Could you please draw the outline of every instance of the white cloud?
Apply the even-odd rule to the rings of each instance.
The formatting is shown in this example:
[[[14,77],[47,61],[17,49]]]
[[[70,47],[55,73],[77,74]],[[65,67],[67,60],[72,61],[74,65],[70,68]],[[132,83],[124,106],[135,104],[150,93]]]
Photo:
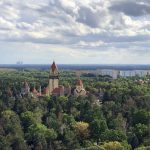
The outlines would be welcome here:
[[[58,0],[2,0],[0,2],[0,40],[5,41],[7,46],[7,42],[16,42],[21,43],[28,42],[37,44],[49,44],[49,46],[56,45],[56,44],[61,47],[64,47],[64,49],[58,49],[65,55],[70,52],[71,57],[77,58],[82,57],[94,56],[93,49],[95,54],[100,53],[107,52],[107,55],[111,54],[111,60],[115,59],[120,58],[117,54],[121,48],[125,50],[127,55],[132,54],[132,52],[139,54],[139,51],[145,53],[145,49],[149,52],[150,50],[145,46],[149,45],[150,37],[150,17],[148,8],[150,4],[148,0],[139,0],[138,2],[135,0],[132,1],[126,0]],[[138,44],[138,47],[130,48],[130,46],[136,42],[140,43],[144,41],[145,45],[141,44]],[[138,12],[132,7],[126,7],[130,4],[136,8],[140,8],[143,10]],[[141,56],[146,57],[145,54]],[[112,54],[116,55],[115,58]],[[83,56],[78,56],[81,54]]]
[[[83,46],[91,47],[97,47],[105,44],[104,43],[103,41],[96,41],[92,42],[80,41],[78,45],[81,46],[85,47]]]

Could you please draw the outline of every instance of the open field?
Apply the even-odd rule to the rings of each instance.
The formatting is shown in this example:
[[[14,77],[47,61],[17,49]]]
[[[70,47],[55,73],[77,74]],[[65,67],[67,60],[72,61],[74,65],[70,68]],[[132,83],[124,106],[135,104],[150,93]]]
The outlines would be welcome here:
[[[6,68],[0,68],[0,73],[3,72],[7,73],[5,72],[11,72],[16,71],[16,69]]]

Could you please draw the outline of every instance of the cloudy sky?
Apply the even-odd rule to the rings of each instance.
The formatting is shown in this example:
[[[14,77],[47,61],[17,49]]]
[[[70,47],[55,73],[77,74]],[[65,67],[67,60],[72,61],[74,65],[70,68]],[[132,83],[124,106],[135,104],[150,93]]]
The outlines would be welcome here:
[[[3,64],[15,63],[21,60],[25,63],[46,64],[54,60],[58,63],[65,64],[75,63],[82,64],[150,64],[150,0],[0,0],[0,63]]]

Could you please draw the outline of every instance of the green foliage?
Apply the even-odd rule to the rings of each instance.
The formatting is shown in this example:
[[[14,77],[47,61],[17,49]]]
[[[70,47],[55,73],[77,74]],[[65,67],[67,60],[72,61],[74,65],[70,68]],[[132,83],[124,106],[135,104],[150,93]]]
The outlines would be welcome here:
[[[142,146],[135,149],[136,150],[150,150],[150,146],[144,147],[146,146]]]
[[[13,147],[11,148],[18,150],[23,146],[23,150],[26,150],[27,148],[27,146],[24,140],[24,136],[21,126],[19,116],[14,112],[10,110],[6,110],[1,113],[0,124],[1,122],[0,134],[1,132],[0,139],[0,144],[2,148],[7,150],[12,149],[9,147]]]
[[[47,88],[49,70],[33,70],[26,69],[24,70],[14,70],[10,71],[6,70],[0,71],[0,150],[23,150],[32,149],[47,150],[51,149],[62,150],[69,150],[73,149],[80,150],[128,150],[132,149],[143,150],[148,150],[150,145],[149,137],[150,115],[149,109],[150,107],[150,84],[147,82],[140,83],[139,81],[148,79],[148,76],[143,78],[138,77],[128,78],[119,78],[114,80],[109,77],[101,77],[103,76],[96,77],[91,74],[81,76],[81,78],[87,91],[87,97],[76,97],[72,95],[68,97],[64,96],[57,97],[53,96],[45,96],[37,97],[30,93],[26,95],[21,95],[22,83],[26,80],[31,87],[37,87],[41,86],[43,90],[46,86]],[[74,71],[61,70],[61,76],[60,83],[67,87],[69,83],[73,90],[75,86],[76,77]]]
[[[148,125],[150,122],[150,112],[148,112],[144,110],[137,110],[133,115],[133,124],[137,124],[140,123]]]
[[[102,147],[97,145],[95,146],[91,146],[86,148],[76,149],[79,150],[106,150]]]
[[[138,138],[140,142],[143,142],[144,137],[149,136],[149,130],[148,126],[147,126],[143,124],[139,123],[138,125],[137,123],[133,129],[134,134],[135,133]]]
[[[83,122],[79,121],[81,122],[76,122],[73,126],[74,129],[79,137],[79,138],[84,139],[88,138],[89,136],[89,124],[85,122]]]
[[[45,125],[41,124],[36,124],[29,126],[27,134],[26,132],[26,137],[29,143],[33,143],[34,147],[40,148],[39,147],[46,149],[48,148],[48,144],[50,144],[50,142],[57,138],[57,133],[53,130],[55,129],[48,129]]]
[[[95,119],[95,121],[94,119],[90,125],[91,131],[91,136],[98,141],[99,141],[100,137],[101,139],[101,134],[106,131],[107,127],[106,121],[105,120],[101,120]]]
[[[127,138],[125,134],[121,131],[117,130],[106,130],[103,134],[102,132],[101,140],[104,141],[117,141],[122,142],[127,140]]]
[[[56,138],[57,136],[57,135],[53,129],[49,129],[45,126],[42,124],[35,124],[30,126],[29,125],[28,131],[28,135],[27,133],[28,138],[32,138],[31,139],[33,138],[44,137],[49,140],[52,140]]]
[[[3,150],[12,150],[11,145],[12,144],[8,141],[6,137],[2,136],[0,136],[0,149]]]
[[[73,115],[64,114],[63,117],[63,122],[68,125],[72,125],[75,124],[76,120],[75,122],[75,119]]]
[[[121,145],[122,144],[116,141],[115,141],[113,142],[104,143],[103,146],[105,150],[124,150],[124,147]]]

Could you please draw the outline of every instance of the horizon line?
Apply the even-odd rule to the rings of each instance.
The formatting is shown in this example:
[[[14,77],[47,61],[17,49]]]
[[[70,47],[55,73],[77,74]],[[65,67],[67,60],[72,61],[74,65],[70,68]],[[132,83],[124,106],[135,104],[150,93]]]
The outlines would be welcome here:
[[[139,63],[135,64],[116,64],[118,63],[114,64],[116,63],[104,64],[105,63],[99,64],[101,63],[95,64],[97,63],[89,64],[84,64],[80,63],[82,64],[74,63],[69,63],[71,64],[67,63],[63,64],[64,63],[59,64],[61,63],[55,63],[58,65],[150,65],[150,64],[137,64]],[[5,65],[16,65],[20,66],[29,65],[51,65],[51,63],[40,63],[42,64],[38,63],[40,64],[35,63],[31,64],[33,63],[27,63],[23,64],[25,63],[21,64],[16,64],[18,63],[14,64],[16,63],[12,63],[8,64],[0,64],[0,66]]]

